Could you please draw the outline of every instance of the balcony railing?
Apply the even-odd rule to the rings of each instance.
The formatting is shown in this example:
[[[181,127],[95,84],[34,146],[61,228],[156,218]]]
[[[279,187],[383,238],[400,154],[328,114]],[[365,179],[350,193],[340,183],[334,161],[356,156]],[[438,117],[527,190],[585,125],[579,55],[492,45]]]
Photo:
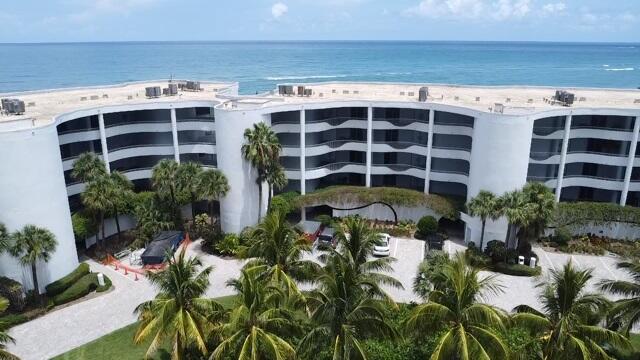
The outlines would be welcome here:
[[[335,171],[349,165],[366,166],[366,164],[365,163],[357,162],[334,162],[311,168],[306,168],[306,171],[310,171],[314,170],[325,169],[332,171]]]
[[[359,121],[368,121],[367,117],[362,118],[352,117],[331,117],[329,118],[309,119],[305,119],[305,123],[308,124],[320,123],[325,122],[329,124],[330,125],[335,126],[343,123],[350,120]]]
[[[372,166],[379,167],[386,167],[394,171],[404,171],[412,169],[415,169],[423,171],[425,170],[425,166],[420,166],[408,164],[398,164],[378,163],[373,163]]]
[[[406,141],[374,141],[373,143],[377,145],[388,145],[394,148],[399,149],[405,149],[412,146],[418,146],[427,148],[425,147],[429,146],[425,143]]]
[[[349,143],[360,144],[366,144],[366,140],[331,140],[333,141],[329,141],[315,144],[307,144],[307,148],[318,147],[323,146],[327,146],[331,148],[337,148]]]

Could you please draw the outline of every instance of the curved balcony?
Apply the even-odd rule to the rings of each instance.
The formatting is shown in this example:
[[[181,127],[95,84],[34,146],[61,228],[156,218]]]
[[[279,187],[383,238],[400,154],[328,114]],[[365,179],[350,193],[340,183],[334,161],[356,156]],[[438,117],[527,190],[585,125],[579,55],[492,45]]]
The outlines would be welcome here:
[[[379,129],[383,130],[388,129],[403,129],[419,131],[426,132],[428,131],[428,121],[424,121],[419,119],[405,118],[395,118],[391,119],[381,118],[374,118],[372,125],[373,129]]]
[[[563,178],[562,184],[563,188],[567,187],[576,186],[588,187],[608,190],[619,191],[623,189],[624,184],[624,180],[613,180],[606,178],[602,178],[594,176],[582,175],[576,175],[572,176],[567,176]]]
[[[179,145],[179,150],[180,154],[197,153],[216,154],[216,145],[209,143],[184,143]]]
[[[109,152],[109,161],[115,161],[120,160],[126,158],[140,156],[165,155],[174,155],[174,149],[172,143],[171,145],[134,145],[117,149]]]
[[[201,121],[199,122],[189,121],[187,122],[181,122],[177,123],[177,130],[180,131],[215,131],[216,126],[214,122],[209,122]]]
[[[105,129],[106,137],[110,137],[120,135],[133,133],[156,132],[172,132],[171,122],[166,121],[160,121],[156,122],[152,122],[129,124],[119,124],[113,125]]]
[[[312,133],[325,131],[335,129],[347,128],[362,129],[367,129],[367,121],[357,120],[347,118],[346,120],[342,121],[333,121],[332,123],[324,122],[318,122],[306,123],[305,126],[306,133]]]
[[[281,156],[288,156],[295,157],[295,156],[299,157],[300,155],[300,149],[299,145],[294,145],[296,146],[290,146],[286,147],[284,146],[282,147]]]
[[[431,170],[430,175],[430,181],[453,182],[459,183],[467,185],[468,181],[468,175],[462,172],[453,171]]]
[[[67,195],[68,197],[80,194],[84,191],[86,187],[85,183],[79,182],[75,182],[77,183],[69,184],[67,187]]]
[[[632,141],[633,137],[633,133],[629,131],[618,129],[606,128],[592,127],[582,126],[579,128],[572,128],[569,134],[569,139],[582,138],[590,138],[611,140],[622,141]]]
[[[435,135],[436,134],[459,135],[465,135],[471,137],[473,136],[473,128],[466,126],[456,126],[448,124],[444,125],[434,124],[433,130]]]
[[[336,140],[312,145],[307,145],[305,152],[306,156],[312,156],[325,154],[332,151],[340,150],[357,151],[361,151],[366,152],[367,148],[367,143],[364,141],[342,140]]]
[[[301,178],[301,171],[299,170],[285,170],[285,174],[288,180],[300,180]]]
[[[128,179],[132,181],[136,180],[145,179],[150,179],[152,175],[152,167],[148,167],[150,168],[138,168],[125,171],[123,173]]]
[[[534,125],[533,130],[533,136],[543,138],[563,138],[564,126],[559,127],[557,126],[538,126]]]
[[[86,141],[99,140],[100,138],[100,133],[98,129],[93,129],[91,130],[78,131],[74,131],[63,133],[59,133],[58,139],[60,145],[78,142]]]
[[[432,157],[444,158],[457,159],[463,160],[470,161],[471,156],[471,152],[467,150],[458,150],[447,148],[437,148],[433,147],[431,153]]]
[[[402,141],[387,141],[383,142],[376,142],[372,143],[372,152],[402,152],[415,153],[426,156],[427,150],[428,148],[426,144],[412,142]]]
[[[305,173],[305,177],[307,180],[320,178],[324,176],[336,173],[357,173],[366,174],[366,164],[357,163],[349,162],[337,162],[323,165],[318,167],[306,169]]]
[[[272,125],[271,128],[276,134],[279,133],[299,133],[300,131],[300,123],[298,122],[294,122],[290,123],[280,123]]]
[[[529,156],[530,162],[539,163],[559,163],[561,154],[560,152],[548,151],[532,151]]]
[[[341,124],[347,121],[357,121],[366,123],[368,119],[366,117],[362,118],[352,117],[347,116],[343,117],[337,117],[321,118],[313,119],[309,118],[305,118],[305,122],[308,126],[310,124],[325,123],[332,126],[336,126]]]
[[[424,179],[426,174],[425,173],[425,169],[420,167],[411,165],[403,164],[372,164],[371,175],[409,175],[418,178]]]

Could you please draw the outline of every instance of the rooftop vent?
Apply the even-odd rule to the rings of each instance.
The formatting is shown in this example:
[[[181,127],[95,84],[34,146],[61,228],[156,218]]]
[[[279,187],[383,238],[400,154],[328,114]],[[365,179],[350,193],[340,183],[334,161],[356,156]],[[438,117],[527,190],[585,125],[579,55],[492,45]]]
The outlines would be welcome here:
[[[306,88],[304,89],[304,93],[303,95],[308,97],[312,95],[312,89],[308,89]]]
[[[151,87],[146,87],[145,90],[145,96],[149,98],[156,98],[161,96],[162,92],[161,93],[161,88],[158,86],[153,86]]]
[[[495,102],[493,111],[496,113],[504,113],[504,105],[500,103],[496,103]]]
[[[565,106],[569,106],[573,104],[575,99],[575,94],[562,90],[557,90],[555,93],[554,100],[561,103],[561,104]]]
[[[475,97],[475,101],[478,102],[480,101],[480,97]]]
[[[11,99],[5,98],[7,99],[1,99],[1,103],[3,111],[9,114],[19,115],[24,113],[25,111],[25,102],[18,99]]]
[[[421,87],[419,90],[419,99],[417,99],[421,102],[426,102],[429,94],[429,90],[428,87]]]
[[[279,95],[286,95],[288,96],[293,95],[293,86],[289,85],[278,85],[278,91]]]
[[[178,94],[178,88],[177,84],[173,83],[169,83],[168,86],[168,95],[170,96],[174,96]]]
[[[412,91],[410,92],[408,92],[408,96],[411,97],[412,97],[416,94]]]
[[[305,94],[305,87],[303,86],[298,86],[297,89],[297,95],[300,96],[304,96]]]
[[[202,89],[200,86],[200,82],[194,81],[187,81],[184,88],[185,90],[194,91],[201,91]]]
[[[99,96],[97,95],[92,95],[91,97],[90,95],[90,100],[98,100],[99,98]]]

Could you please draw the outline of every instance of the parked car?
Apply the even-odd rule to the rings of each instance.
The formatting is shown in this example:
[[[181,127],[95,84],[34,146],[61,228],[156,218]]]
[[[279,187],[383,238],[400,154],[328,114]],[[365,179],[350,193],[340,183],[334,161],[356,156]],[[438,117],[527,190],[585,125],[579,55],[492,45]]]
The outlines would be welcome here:
[[[334,228],[329,227],[325,227],[322,231],[317,237],[317,246],[320,247],[326,247],[330,246],[334,248],[336,247],[335,232]]]
[[[383,257],[390,256],[390,246],[389,248],[391,238],[389,234],[385,233],[380,233],[378,234],[379,238],[379,242],[378,244],[374,246],[373,253],[374,256],[378,256]]]

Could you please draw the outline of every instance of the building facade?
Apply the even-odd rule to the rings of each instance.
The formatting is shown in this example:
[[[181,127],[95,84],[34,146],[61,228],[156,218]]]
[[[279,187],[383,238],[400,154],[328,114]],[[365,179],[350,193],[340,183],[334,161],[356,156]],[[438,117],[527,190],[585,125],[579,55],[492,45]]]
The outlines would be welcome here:
[[[308,193],[330,185],[391,186],[438,194],[466,201],[483,189],[499,194],[520,188],[528,181],[540,181],[555,191],[557,201],[602,201],[640,207],[640,151],[636,148],[640,126],[640,90],[570,89],[578,100],[571,106],[560,106],[552,100],[555,89],[518,87],[465,87],[441,85],[338,83],[292,85],[294,92],[270,93],[253,96],[239,96],[237,84],[204,83],[199,92],[182,91],[174,97],[145,98],[143,89],[156,83],[136,83],[103,88],[89,88],[2,95],[20,98],[31,104],[23,116],[0,116],[0,220],[13,232],[29,222],[50,229],[58,239],[59,246],[51,261],[38,267],[45,284],[70,272],[78,264],[69,215],[81,206],[80,195],[85,187],[70,176],[74,159],[83,152],[92,151],[102,156],[110,171],[122,171],[139,190],[148,189],[152,167],[161,159],[172,158],[178,161],[193,161],[224,171],[232,190],[220,202],[222,227],[225,232],[237,232],[257,222],[259,201],[255,172],[240,154],[244,130],[261,121],[271,126],[283,146],[281,162],[290,181],[286,190]],[[23,269],[4,254],[0,262],[0,273],[28,282]],[[477,241],[480,236],[480,221],[461,214],[466,224],[465,241]],[[488,224],[486,238],[503,239],[507,223],[502,219]],[[419,90],[428,86],[428,96],[420,101]]]

